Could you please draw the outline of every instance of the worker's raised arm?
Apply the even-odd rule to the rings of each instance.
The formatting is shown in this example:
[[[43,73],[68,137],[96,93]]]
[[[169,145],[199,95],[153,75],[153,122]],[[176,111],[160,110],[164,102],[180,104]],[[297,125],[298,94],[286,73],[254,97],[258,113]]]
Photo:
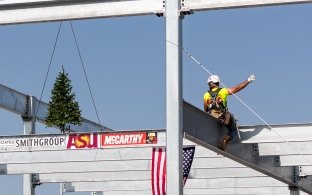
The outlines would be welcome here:
[[[247,80],[234,87],[230,88],[228,88],[229,95],[231,95],[238,92],[243,89],[250,83],[256,79],[255,75],[253,73]]]

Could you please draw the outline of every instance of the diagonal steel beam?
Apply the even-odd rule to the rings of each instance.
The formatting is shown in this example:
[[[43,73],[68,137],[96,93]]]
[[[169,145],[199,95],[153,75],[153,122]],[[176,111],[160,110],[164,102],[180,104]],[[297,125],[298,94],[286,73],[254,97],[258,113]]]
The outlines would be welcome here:
[[[197,108],[186,102],[184,102],[183,107],[183,126],[185,134],[185,138],[220,154],[244,165],[276,179],[287,184],[291,186],[299,186],[301,190],[311,194],[312,190],[311,183],[307,182],[303,183],[304,182],[300,183],[298,178],[299,174],[298,167],[280,167],[279,160],[279,156],[259,156],[258,151],[258,146],[255,144],[242,144],[238,143],[230,145],[230,148],[225,152],[218,148],[220,140],[225,136],[227,131],[226,127],[221,124],[218,120],[212,117],[201,110]]]
[[[14,113],[20,115],[25,118],[34,118],[36,117],[38,122],[45,124],[45,117],[47,113],[48,104],[42,101],[36,99],[35,97],[24,94],[8,87],[0,84],[0,108],[1,108]],[[84,118],[82,118],[82,126],[71,126],[71,129],[78,132],[101,131],[101,130],[108,131],[113,131],[110,128],[103,126],[92,121]]]

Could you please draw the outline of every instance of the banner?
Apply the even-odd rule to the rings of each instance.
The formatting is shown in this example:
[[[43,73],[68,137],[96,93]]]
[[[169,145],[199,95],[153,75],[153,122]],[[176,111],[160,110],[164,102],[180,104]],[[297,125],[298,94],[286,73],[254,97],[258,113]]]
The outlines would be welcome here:
[[[152,144],[157,144],[157,132],[150,132],[141,131],[137,132],[119,132],[109,133],[103,132],[89,133],[59,134],[53,135],[49,134],[45,135],[30,135],[8,136],[0,136],[0,152],[21,151],[28,151],[51,150],[81,149],[95,149],[108,147],[133,145]]]
[[[64,135],[51,135],[45,136],[41,135],[39,136],[33,135],[31,136],[21,136],[5,137],[1,137],[0,140],[0,152],[13,151],[28,151],[47,150],[62,150],[66,148],[66,136]]]
[[[128,133],[114,133],[102,134],[101,145],[101,146],[106,147],[104,146],[122,145],[126,145],[145,144],[156,144],[157,142],[157,132],[130,132]]]

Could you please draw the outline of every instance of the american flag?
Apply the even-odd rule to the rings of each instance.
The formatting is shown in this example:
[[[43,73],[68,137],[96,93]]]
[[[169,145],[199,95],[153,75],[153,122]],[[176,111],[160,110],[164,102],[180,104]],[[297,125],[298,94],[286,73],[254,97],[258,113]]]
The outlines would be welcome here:
[[[166,152],[165,147],[155,147],[154,149],[153,147],[152,158],[152,174],[151,172],[152,179],[151,177],[152,183],[152,194],[155,195],[166,195]],[[189,174],[191,167],[195,151],[195,146],[189,146],[191,147],[187,147],[183,148],[183,180],[184,184],[185,184]]]

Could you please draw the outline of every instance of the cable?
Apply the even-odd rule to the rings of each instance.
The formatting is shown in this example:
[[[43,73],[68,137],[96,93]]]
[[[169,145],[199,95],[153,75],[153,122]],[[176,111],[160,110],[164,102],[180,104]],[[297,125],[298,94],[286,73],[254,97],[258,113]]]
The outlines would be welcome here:
[[[43,94],[46,83],[50,69],[54,55],[56,47],[59,37],[60,32],[62,25],[62,20],[59,25],[59,27],[57,33],[57,34],[54,45],[50,59],[49,66],[48,64],[48,69],[46,74],[43,87],[41,93],[38,105],[36,110],[35,117],[37,121],[37,116],[39,108]]]
[[[95,102],[91,89],[87,75],[84,64],[82,58],[82,57],[79,47],[77,39],[75,33],[73,26],[71,21],[70,20],[70,24],[73,35],[75,42],[76,46],[80,59],[81,63],[84,73],[87,83],[90,95],[91,95],[92,100],[93,104],[96,114],[98,121],[98,122],[100,125],[102,127],[102,125],[100,121],[98,112],[96,106]],[[101,127],[100,131],[102,131],[102,129]]]
[[[236,98],[246,107],[256,116],[268,126],[270,130],[271,130],[282,139],[282,141],[286,142],[295,153],[300,155],[304,160],[310,164],[312,164],[303,154],[299,152],[294,148],[290,145],[290,142],[284,139],[278,132],[274,130],[272,126],[270,125],[261,117],[250,107],[235,94],[234,93],[230,93]],[[208,69],[203,66],[201,62],[194,58],[191,53],[187,51],[183,48],[181,48],[182,53],[183,52],[200,66],[210,75],[213,75]],[[178,45],[172,42],[167,40],[167,42],[168,42],[178,47]],[[220,83],[226,88],[228,87],[221,82]]]
[[[249,106],[235,94],[233,93],[230,94],[232,95],[236,98],[246,107],[256,116],[262,121],[271,129],[273,128],[260,116]],[[183,52],[194,61],[204,69],[208,74],[213,75],[209,70],[204,67],[201,63],[192,56],[190,52],[188,52],[183,48],[181,48],[182,53]],[[220,80],[221,85],[223,85],[226,89],[227,87],[224,83],[223,84]],[[169,41],[167,41],[173,44],[175,44]]]
[[[76,46],[79,56],[84,73],[87,83],[90,95],[92,99],[93,104],[96,114],[98,120],[98,124],[99,123],[101,128],[100,130],[102,133],[103,129],[102,131],[102,126],[99,116],[96,106],[95,102],[91,89],[90,85],[85,68],[82,57],[79,47],[77,39],[75,33],[73,25],[71,21],[70,20],[70,24],[72,32],[75,42]],[[99,147],[96,151],[96,152],[94,156],[93,160],[96,160],[98,153],[98,152],[100,149]]]

